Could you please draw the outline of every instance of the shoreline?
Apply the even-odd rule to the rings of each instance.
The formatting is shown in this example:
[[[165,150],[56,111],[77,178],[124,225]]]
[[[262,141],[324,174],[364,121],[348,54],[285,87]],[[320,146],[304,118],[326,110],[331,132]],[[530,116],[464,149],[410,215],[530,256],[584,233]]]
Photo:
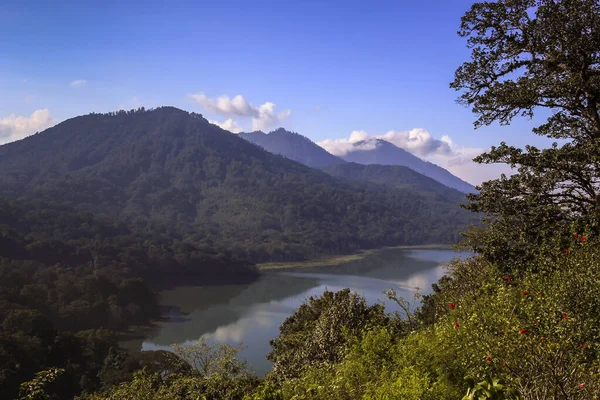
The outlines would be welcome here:
[[[346,263],[346,262],[357,261],[381,251],[388,249],[404,249],[408,250],[419,249],[433,249],[448,250],[452,249],[453,245],[443,244],[427,244],[423,245],[415,245],[389,246],[366,250],[362,250],[356,253],[341,255],[335,255],[316,260],[281,262],[277,262],[257,263],[256,265],[261,272],[265,271],[286,269],[295,268],[322,267],[337,266]]]

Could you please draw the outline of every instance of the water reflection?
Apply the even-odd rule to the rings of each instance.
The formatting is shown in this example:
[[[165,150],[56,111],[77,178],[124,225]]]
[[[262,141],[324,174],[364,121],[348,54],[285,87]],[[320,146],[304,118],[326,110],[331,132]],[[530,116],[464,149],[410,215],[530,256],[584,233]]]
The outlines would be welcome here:
[[[210,341],[235,345],[242,340],[247,347],[242,353],[253,370],[262,375],[270,369],[270,364],[264,356],[270,351],[269,340],[277,336],[279,325],[310,296],[319,296],[326,290],[334,291],[350,288],[364,296],[369,303],[384,302],[388,311],[397,311],[397,306],[385,298],[382,291],[393,288],[403,297],[411,299],[419,286],[421,294],[431,292],[431,284],[437,281],[444,273],[441,263],[449,261],[458,254],[450,250],[424,249],[420,250],[386,249],[362,260],[352,261],[335,267],[298,269],[267,273],[260,280],[248,285],[236,285],[220,287],[195,287],[179,288],[162,293],[161,302],[176,307],[186,314],[182,317],[175,313],[141,344],[143,350],[170,349],[170,345],[176,343],[191,343],[203,336]]]

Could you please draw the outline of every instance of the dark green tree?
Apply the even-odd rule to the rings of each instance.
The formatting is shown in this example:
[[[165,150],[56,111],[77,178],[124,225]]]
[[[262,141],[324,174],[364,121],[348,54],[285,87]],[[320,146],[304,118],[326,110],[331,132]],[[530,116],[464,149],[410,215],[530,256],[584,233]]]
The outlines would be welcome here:
[[[503,163],[513,167],[516,174],[482,183],[479,194],[470,195],[467,209],[486,214],[485,228],[468,231],[466,245],[505,269],[521,268],[530,259],[541,252],[565,251],[567,233],[585,229],[598,234],[600,202],[600,28],[600,3],[596,0],[501,0],[494,2],[475,3],[463,18],[459,34],[468,39],[468,47],[472,50],[471,59],[457,69],[451,87],[462,92],[459,102],[471,107],[476,117],[475,128],[496,122],[506,126],[516,117],[548,116],[546,121],[532,130],[535,134],[558,140],[551,147],[542,149],[529,145],[522,149],[502,143],[476,158],[476,162],[486,164]]]

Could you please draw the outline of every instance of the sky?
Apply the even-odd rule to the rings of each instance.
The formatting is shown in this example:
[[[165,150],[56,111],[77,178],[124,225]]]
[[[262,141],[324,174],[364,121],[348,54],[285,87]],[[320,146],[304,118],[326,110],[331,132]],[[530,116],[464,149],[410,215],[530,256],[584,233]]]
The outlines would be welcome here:
[[[272,130],[280,126],[304,135],[332,152],[342,154],[353,140],[381,137],[443,167],[475,185],[509,170],[503,166],[480,167],[470,163],[471,158],[502,141],[522,147],[527,143],[543,147],[550,143],[530,132],[536,121],[519,120],[508,126],[494,125],[474,130],[472,111],[454,102],[459,94],[448,87],[456,68],[471,55],[457,32],[461,18],[473,2],[461,0],[385,1],[206,1],[156,2],[17,1],[3,0],[0,4],[0,38],[4,38],[0,58],[0,144],[17,140],[67,119],[87,113],[169,105],[203,114],[208,119],[231,131]]]

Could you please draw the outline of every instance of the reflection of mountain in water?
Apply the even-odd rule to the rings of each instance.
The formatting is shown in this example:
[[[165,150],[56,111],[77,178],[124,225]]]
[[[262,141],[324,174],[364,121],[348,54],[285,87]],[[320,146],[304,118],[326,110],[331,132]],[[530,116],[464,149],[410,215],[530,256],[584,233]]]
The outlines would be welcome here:
[[[206,334],[217,332],[218,328],[232,324],[249,314],[252,309],[262,303],[270,303],[279,301],[287,297],[295,296],[317,285],[317,280],[309,278],[301,278],[277,274],[266,274],[257,281],[248,285],[243,285],[216,287],[189,287],[176,289],[162,294],[161,301],[166,304],[179,307],[183,311],[189,314],[184,322],[161,324],[160,330],[149,338],[151,342],[161,345],[168,345],[197,339]]]
[[[378,301],[384,301],[389,312],[397,311],[398,307],[384,297],[383,291],[392,288],[397,289],[399,296],[412,299],[415,287],[420,287],[422,293],[430,292],[431,283],[436,282],[444,272],[439,266],[455,257],[466,255],[448,250],[426,249],[415,250],[390,248],[375,252],[360,260],[351,261],[337,266],[289,269],[266,273],[256,282],[245,285],[180,288],[162,293],[161,303],[179,308],[187,314],[182,322],[165,322],[142,344],[142,349],[151,350],[158,348],[168,350],[171,344],[195,341],[203,336],[210,341],[233,344],[243,341],[248,347],[239,355],[247,359],[251,367],[259,374],[265,374],[271,366],[264,356],[270,351],[269,341],[277,336],[279,326],[290,315],[310,296],[319,296],[327,289],[333,291],[350,288],[362,295],[372,304]]]

